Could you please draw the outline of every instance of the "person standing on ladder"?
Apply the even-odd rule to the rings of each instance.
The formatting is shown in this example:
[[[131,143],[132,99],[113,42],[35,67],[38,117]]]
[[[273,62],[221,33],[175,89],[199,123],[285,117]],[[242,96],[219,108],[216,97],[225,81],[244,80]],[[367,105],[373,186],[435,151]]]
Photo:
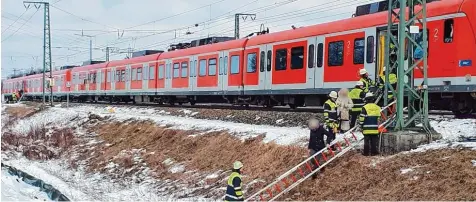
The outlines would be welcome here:
[[[232,172],[228,179],[227,184],[226,194],[225,197],[225,201],[244,201],[244,199],[242,189],[241,168],[242,170],[243,164],[239,161],[234,161]]]
[[[369,89],[373,87],[375,87],[375,83],[371,78],[370,80],[369,75],[366,69],[360,69],[359,72],[360,76],[360,80],[358,81],[362,81],[364,85],[364,91],[365,93],[369,92]]]
[[[379,132],[378,128],[379,124],[379,120],[381,116],[381,107],[374,103],[375,101],[375,97],[372,92],[368,92],[365,97],[366,103],[363,107],[359,118],[359,122],[362,129],[362,132],[364,136],[364,148],[363,155],[368,156],[369,154],[373,156],[379,153],[377,149],[379,142]]]
[[[335,138],[335,136],[338,131],[339,124],[338,123],[337,107],[336,102],[338,96],[336,91],[331,91],[329,95],[329,99],[324,103],[324,115],[326,123],[326,126],[328,130],[332,135],[328,136],[327,140],[327,144],[330,144]],[[334,149],[334,146],[332,146],[332,149]]]
[[[357,81],[355,87],[350,91],[349,96],[353,103],[354,104],[351,110],[351,127],[354,127],[358,116],[359,116],[362,110],[363,104],[364,106],[365,93],[363,89],[364,89],[364,83],[361,81]]]
[[[383,75],[381,75],[378,82],[378,86],[383,97],[384,94],[385,86],[385,76],[386,68],[384,65],[383,70]],[[389,75],[389,81],[388,81],[393,88],[395,91],[397,87],[397,75],[392,72],[390,72]],[[389,89],[387,92],[387,98],[389,103],[393,101],[394,96],[392,91]],[[381,106],[383,106],[383,99],[380,99],[379,104]]]
[[[310,136],[308,145],[309,153],[309,157],[313,156],[318,152],[326,147],[324,140],[324,135],[326,135],[328,139],[333,135],[333,134],[328,131],[321,125],[317,119],[313,118],[312,117],[309,122],[308,126],[310,130]],[[315,169],[320,165],[318,165],[314,162],[311,159],[310,164],[311,164],[313,168],[311,169]],[[322,159],[322,155],[317,155],[317,160]],[[312,177],[314,180],[317,176],[316,172]],[[324,170],[324,166],[320,171],[323,172]]]

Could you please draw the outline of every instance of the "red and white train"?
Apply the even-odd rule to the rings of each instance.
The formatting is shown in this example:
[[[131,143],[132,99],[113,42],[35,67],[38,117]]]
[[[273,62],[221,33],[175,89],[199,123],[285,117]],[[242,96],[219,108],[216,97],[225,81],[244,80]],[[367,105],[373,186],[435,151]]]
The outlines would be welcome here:
[[[64,99],[67,93],[79,100],[144,101],[156,101],[166,103],[227,102],[239,104],[258,104],[270,106],[287,104],[291,107],[318,105],[323,103],[328,92],[341,88],[352,88],[359,77],[358,70],[364,68],[376,78],[382,71],[382,38],[387,25],[387,11],[332,22],[212,44],[97,64],[77,67],[54,72],[54,97]],[[443,0],[427,4],[427,14],[429,39],[428,60],[428,76],[431,103],[449,106],[455,111],[466,112],[476,108],[476,67],[474,63],[476,59],[476,0]],[[14,91],[23,90],[27,98],[39,98],[42,94],[42,73],[3,81],[2,94],[7,96]],[[71,86],[67,88],[67,77],[71,73]],[[421,74],[417,71],[415,75],[416,81],[421,80]]]

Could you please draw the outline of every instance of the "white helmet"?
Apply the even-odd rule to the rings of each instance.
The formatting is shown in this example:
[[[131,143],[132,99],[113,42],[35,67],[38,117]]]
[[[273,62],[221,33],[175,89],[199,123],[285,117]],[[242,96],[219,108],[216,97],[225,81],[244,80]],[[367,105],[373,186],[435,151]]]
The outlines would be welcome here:
[[[386,71],[386,66],[383,66],[382,71]]]
[[[356,86],[364,86],[364,83],[361,81],[357,81],[356,84]]]
[[[333,98],[337,98],[338,95],[336,91],[332,91],[329,93],[329,97]]]
[[[369,73],[365,70],[367,69],[360,69],[359,71],[360,75],[363,75]]]
[[[233,164],[233,169],[237,170],[242,168],[243,166],[243,164],[239,161],[235,161]]]
[[[371,92],[367,92],[369,93],[366,93],[365,98],[373,97],[375,95]]]

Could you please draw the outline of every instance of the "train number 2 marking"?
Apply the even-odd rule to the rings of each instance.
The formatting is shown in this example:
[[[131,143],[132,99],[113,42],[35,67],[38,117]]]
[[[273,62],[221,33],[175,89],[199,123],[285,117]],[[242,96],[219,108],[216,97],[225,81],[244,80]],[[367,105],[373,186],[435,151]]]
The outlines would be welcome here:
[[[438,28],[435,28],[434,31],[434,41],[437,41],[438,39],[438,32],[439,32]]]

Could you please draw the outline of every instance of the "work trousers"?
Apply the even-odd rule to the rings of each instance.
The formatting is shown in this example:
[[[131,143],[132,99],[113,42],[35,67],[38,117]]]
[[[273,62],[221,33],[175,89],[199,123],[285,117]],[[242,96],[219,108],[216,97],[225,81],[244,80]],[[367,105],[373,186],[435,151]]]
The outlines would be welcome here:
[[[379,154],[378,150],[379,140],[379,135],[365,135],[364,133],[364,148],[363,155],[367,156],[370,155],[374,156]]]
[[[336,135],[333,130],[333,129],[329,127],[327,128],[330,133],[332,134],[328,136],[327,135],[326,143],[329,144],[334,140],[335,140],[336,136]],[[331,147],[334,151],[335,149],[333,148],[335,148],[333,144]]]
[[[356,122],[356,121],[360,115],[361,112],[360,111],[354,112],[356,111],[351,111],[351,124],[350,126],[351,128],[355,126]]]

